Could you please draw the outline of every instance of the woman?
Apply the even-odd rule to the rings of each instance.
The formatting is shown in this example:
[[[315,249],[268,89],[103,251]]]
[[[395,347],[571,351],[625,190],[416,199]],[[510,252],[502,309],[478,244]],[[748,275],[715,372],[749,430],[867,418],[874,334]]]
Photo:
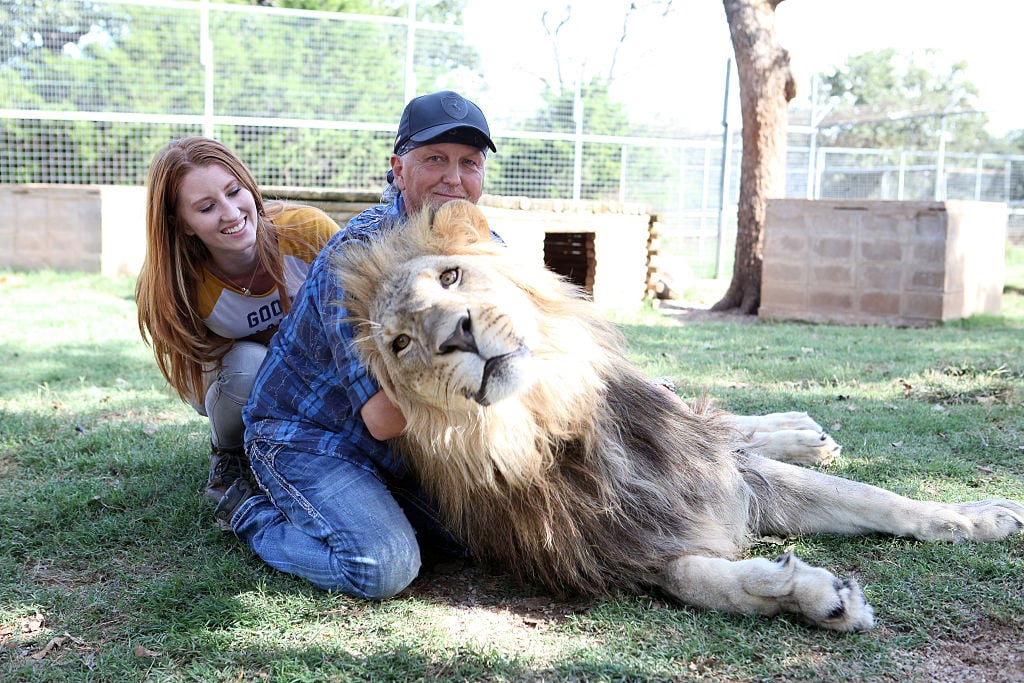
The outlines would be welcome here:
[[[248,472],[248,464],[243,447],[244,428],[241,415],[269,342],[303,281],[315,256],[339,227],[328,215],[313,207],[270,202],[265,205],[253,175],[241,159],[223,144],[205,137],[187,137],[170,142],[155,155],[147,177],[147,249],[136,287],[139,327],[144,341],[151,346],[162,374],[181,398],[210,420],[211,436],[210,472],[204,493],[216,503],[238,477]]]

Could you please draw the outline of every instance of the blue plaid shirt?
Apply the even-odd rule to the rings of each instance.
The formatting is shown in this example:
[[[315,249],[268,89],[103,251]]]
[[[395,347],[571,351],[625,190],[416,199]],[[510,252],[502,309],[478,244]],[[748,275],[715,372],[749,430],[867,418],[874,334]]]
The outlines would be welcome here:
[[[370,208],[350,220],[345,229],[335,234],[314,261],[305,282],[292,303],[292,307],[274,336],[243,413],[247,441],[256,439],[288,444],[290,449],[345,458],[377,466],[393,474],[404,474],[404,467],[386,443],[378,441],[371,436],[359,414],[363,406],[380,388],[352,350],[353,327],[344,321],[348,311],[340,304],[343,294],[330,266],[334,254],[342,249],[346,240],[378,231],[405,221],[404,204],[400,195],[389,203]]]

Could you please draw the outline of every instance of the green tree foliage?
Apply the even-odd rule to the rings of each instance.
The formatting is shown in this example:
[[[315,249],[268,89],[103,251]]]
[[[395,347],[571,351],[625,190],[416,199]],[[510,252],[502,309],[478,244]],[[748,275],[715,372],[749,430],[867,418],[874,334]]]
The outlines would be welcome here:
[[[377,122],[384,131],[319,129],[314,126],[278,127],[218,126],[214,134],[235,147],[265,185],[297,184],[300,177],[330,187],[380,187],[386,169],[394,125],[404,103],[406,26],[358,21],[324,21],[323,17],[220,9],[210,13],[210,39],[213,44],[214,108],[216,115],[324,121]],[[39,0],[0,0],[0,106],[11,108],[198,116],[204,114],[204,69],[199,52],[199,14],[193,6],[155,7],[81,1],[56,3]],[[0,143],[13,150],[43,125],[47,141],[75,166],[62,165],[64,174],[101,183],[141,183],[144,179],[123,160],[139,156],[139,149],[154,150],[173,137],[201,132],[196,124],[46,123],[0,120]],[[454,34],[445,31],[443,40],[431,41],[431,60],[417,60],[417,81],[424,89],[444,80],[457,67],[474,70],[478,56]],[[389,0],[316,1],[272,3],[306,9],[404,16],[406,3]],[[419,1],[419,20],[457,22],[466,0]],[[40,160],[31,158],[5,174],[5,180],[27,182],[47,177]],[[431,30],[417,28],[417,45],[431,38]],[[372,178],[360,177],[358,168],[381,167]]]
[[[54,2],[50,0],[0,0],[0,42],[3,46],[2,63],[4,67],[21,65],[37,61],[45,54],[61,54],[67,45],[76,43],[84,36],[94,31],[113,36],[119,36],[124,28],[124,24],[108,14],[105,7],[86,3],[80,5],[76,3]]]
[[[902,55],[892,48],[850,56],[842,67],[821,76],[824,94],[830,111],[822,125],[822,142],[833,146],[926,149],[936,148],[942,129],[947,133],[946,144],[949,151],[977,151],[990,148],[991,139],[984,129],[988,118],[974,108],[978,90],[968,79],[966,61],[948,63],[938,51],[930,50],[921,55]]]

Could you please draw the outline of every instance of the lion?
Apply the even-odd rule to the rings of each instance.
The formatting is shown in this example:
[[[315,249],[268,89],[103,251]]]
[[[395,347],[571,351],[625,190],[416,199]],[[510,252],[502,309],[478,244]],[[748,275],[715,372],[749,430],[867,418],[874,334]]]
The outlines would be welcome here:
[[[789,552],[774,559],[744,556],[752,539],[767,535],[885,533],[929,541],[997,541],[1024,530],[1024,505],[1007,499],[953,504],[909,499],[883,489],[764,456],[757,446],[763,439],[776,457],[795,449],[812,463],[835,452],[834,442],[814,432],[810,445],[786,437],[772,446],[764,431],[821,431],[804,413],[785,413],[763,419],[733,416],[705,407],[689,408],[625,359],[621,334],[580,291],[541,265],[521,262],[491,237],[488,223],[476,205],[459,199],[368,240],[351,240],[333,265],[345,293],[345,304],[357,331],[353,343],[366,366],[407,419],[407,429],[392,442],[474,557],[506,567],[523,580],[539,582],[558,594],[602,595],[658,589],[683,605],[753,615],[793,614],[820,628],[857,632],[873,628],[874,614],[857,582],[807,564]]]

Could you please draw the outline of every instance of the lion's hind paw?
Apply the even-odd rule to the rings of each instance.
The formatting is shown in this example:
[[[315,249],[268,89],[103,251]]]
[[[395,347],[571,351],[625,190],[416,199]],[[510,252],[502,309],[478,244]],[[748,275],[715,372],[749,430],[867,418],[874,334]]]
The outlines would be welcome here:
[[[1018,533],[1024,533],[1024,505],[1015,501],[1007,500],[985,500],[980,501],[956,504],[953,506],[956,511],[969,519],[971,524],[967,531],[967,540],[980,541],[998,541]]]
[[[795,411],[788,411],[753,416],[745,415],[732,415],[728,418],[739,431],[747,433],[768,432],[787,430],[808,430],[821,433],[825,430],[805,412]]]
[[[760,455],[774,460],[808,466],[819,466],[831,464],[840,454],[841,446],[834,441],[831,436],[824,432],[798,429],[754,434],[748,445]]]

